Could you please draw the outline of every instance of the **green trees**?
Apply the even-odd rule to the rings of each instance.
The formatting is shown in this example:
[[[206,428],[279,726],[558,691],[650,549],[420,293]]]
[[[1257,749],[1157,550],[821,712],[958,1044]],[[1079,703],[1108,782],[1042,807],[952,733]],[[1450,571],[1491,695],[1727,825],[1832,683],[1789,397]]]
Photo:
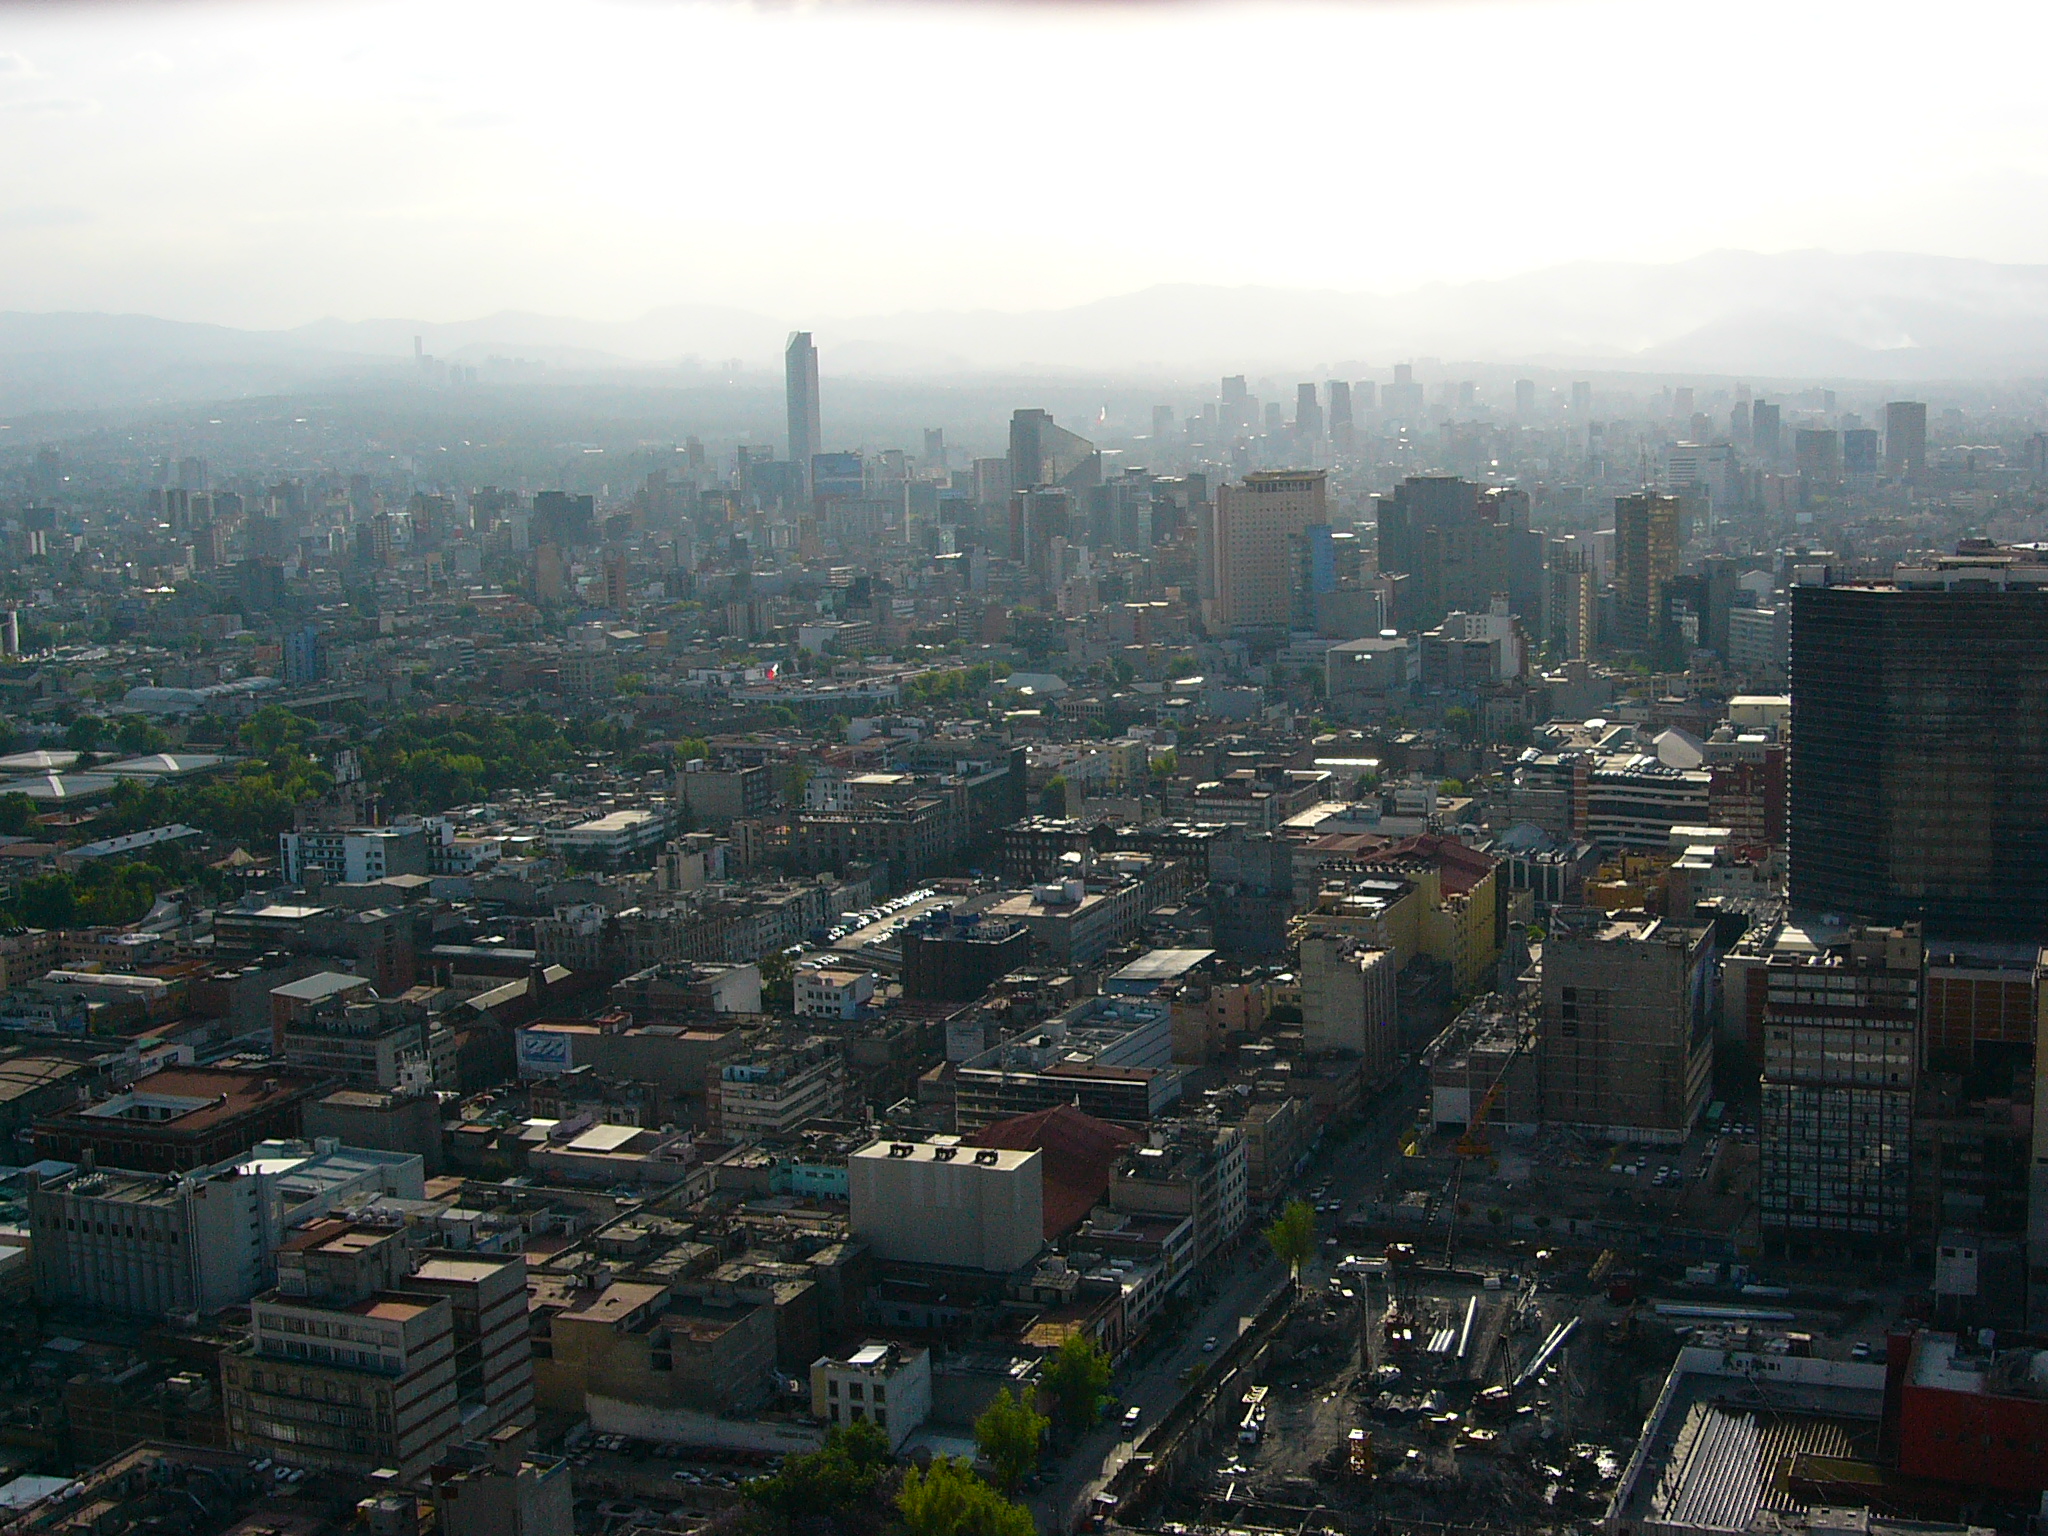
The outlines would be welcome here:
[[[144,860],[98,860],[88,864],[76,875],[59,872],[23,880],[3,910],[15,921],[36,928],[60,928],[126,924],[148,913],[158,891],[171,883],[163,870]]]
[[[0,795],[0,834],[11,836],[24,836],[30,832],[37,814],[36,804],[25,795],[14,793]]]
[[[940,1456],[922,1473],[915,1466],[905,1471],[895,1502],[905,1536],[1036,1536],[1030,1511],[1004,1497],[974,1473],[964,1462]]]
[[[815,1530],[819,1525],[842,1536],[879,1536],[888,1505],[879,1494],[890,1463],[887,1437],[869,1421],[831,1428],[822,1449],[812,1453],[788,1456],[774,1476],[752,1480],[746,1487],[745,1499],[755,1527],[780,1536]]]
[[[961,1461],[940,1456],[924,1470],[913,1467],[899,1472],[891,1462],[886,1436],[869,1421],[831,1428],[820,1451],[786,1457],[778,1473],[746,1484],[740,1528],[751,1536],[1035,1536],[1030,1512],[1005,1498]]]
[[[1042,1439],[1049,1422],[1020,1395],[1002,1388],[974,1423],[976,1444],[994,1472],[996,1486],[1004,1495],[1013,1495],[1020,1481],[1038,1461]]]
[[[1067,780],[1064,776],[1055,774],[1045,785],[1041,797],[1041,809],[1047,816],[1062,817],[1068,814],[1069,801]]]
[[[1098,1417],[1111,1375],[1110,1361],[1100,1345],[1090,1336],[1077,1332],[1069,1334],[1043,1367],[1042,1381],[1054,1398],[1063,1427],[1072,1432],[1091,1427]]]
[[[464,711],[458,714],[410,715],[395,721],[364,749],[365,769],[393,810],[435,811],[481,798],[498,789],[532,787],[571,765],[583,749],[614,750],[632,745],[616,739],[616,732],[598,722],[567,732],[555,718],[534,713],[505,716],[483,711]]]
[[[762,980],[762,1006],[772,1011],[793,1011],[793,959],[786,951],[776,950],[763,957],[757,964]]]
[[[1313,1208],[1304,1200],[1297,1199],[1290,1202],[1264,1231],[1265,1240],[1276,1256],[1289,1265],[1294,1284],[1299,1285],[1301,1269],[1313,1256],[1315,1244]]]
[[[124,755],[139,756],[164,752],[171,744],[169,736],[145,717],[140,715],[131,715],[122,720],[115,733],[115,744]]]
[[[91,752],[96,750],[105,731],[106,722],[97,716],[81,715],[70,722],[66,729],[65,742],[67,747],[78,752]]]
[[[258,709],[240,729],[240,738],[245,747],[261,756],[271,756],[287,746],[302,743],[318,729],[314,722],[296,714],[279,705],[271,704]]]
[[[388,812],[435,811],[485,798],[499,789],[535,787],[592,752],[631,754],[641,743],[641,733],[604,720],[564,722],[538,713],[503,715],[481,710],[401,715],[356,748]],[[251,756],[230,775],[187,787],[145,787],[123,782],[95,819],[94,834],[104,837],[180,820],[249,847],[272,847],[279,832],[290,828],[295,806],[326,792],[332,783],[325,766],[311,754],[318,725],[277,705],[266,705],[241,725],[233,740]],[[124,751],[162,750],[167,738],[145,722],[123,722],[116,739]],[[75,723],[79,739],[101,739],[82,720]],[[191,735],[197,741],[209,722],[195,720]]]
[[[812,769],[800,762],[792,761],[783,765],[781,772],[781,787],[784,805],[793,809],[804,807],[808,784],[814,775]]]
[[[903,700],[906,706],[920,706],[978,696],[988,685],[991,679],[991,667],[983,663],[968,667],[932,672],[910,680],[903,688]]]

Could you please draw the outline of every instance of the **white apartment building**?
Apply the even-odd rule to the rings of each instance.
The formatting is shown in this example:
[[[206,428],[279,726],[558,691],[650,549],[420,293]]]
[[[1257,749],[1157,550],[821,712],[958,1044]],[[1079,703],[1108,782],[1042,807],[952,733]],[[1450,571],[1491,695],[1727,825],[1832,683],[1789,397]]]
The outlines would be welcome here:
[[[814,1416],[830,1427],[867,1420],[886,1434],[892,1454],[929,1418],[932,1398],[930,1352],[925,1349],[890,1343],[867,1343],[844,1360],[822,1355],[810,1368],[811,1405]]]
[[[546,834],[551,851],[573,857],[584,863],[614,865],[634,855],[657,849],[668,840],[672,829],[670,815],[664,809],[623,809],[564,828],[552,829]]]
[[[721,1068],[718,1095],[719,1129],[728,1137],[741,1141],[786,1134],[809,1119],[836,1114],[843,1105],[845,1071],[843,1057],[835,1046],[823,1044],[764,1059],[730,1063]]]
[[[795,972],[794,1005],[797,1015],[845,1020],[856,1019],[874,996],[879,978],[874,972],[845,968],[827,967]]]
[[[427,874],[429,870],[427,832],[421,825],[284,832],[280,834],[280,856],[283,879],[295,885],[303,881],[306,869],[319,867],[331,880],[361,884],[400,874]]]
[[[271,1293],[252,1302],[249,1345],[222,1357],[228,1425],[234,1449],[296,1465],[370,1471],[389,1466],[408,1479],[420,1477],[460,1427],[451,1301],[436,1294],[382,1291],[337,1305]]]

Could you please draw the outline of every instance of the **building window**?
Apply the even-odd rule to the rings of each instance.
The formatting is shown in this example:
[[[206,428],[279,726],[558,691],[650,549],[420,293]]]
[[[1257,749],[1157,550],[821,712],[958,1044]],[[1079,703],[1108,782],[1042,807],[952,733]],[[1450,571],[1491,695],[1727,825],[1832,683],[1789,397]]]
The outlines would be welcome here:
[[[828,1396],[834,1398],[839,1397],[839,1382],[835,1379],[828,1379]]]
[[[837,1403],[830,1404],[829,1414],[830,1422],[835,1423],[840,1423],[840,1409]]]

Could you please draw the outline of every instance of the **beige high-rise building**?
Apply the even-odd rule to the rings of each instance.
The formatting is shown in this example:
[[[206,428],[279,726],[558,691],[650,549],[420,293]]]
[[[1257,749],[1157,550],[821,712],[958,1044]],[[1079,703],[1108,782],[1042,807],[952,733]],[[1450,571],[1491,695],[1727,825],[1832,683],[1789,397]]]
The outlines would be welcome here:
[[[1325,471],[1254,471],[1240,484],[1220,486],[1213,513],[1213,587],[1206,617],[1214,630],[1288,626],[1301,561],[1300,541],[1309,527],[1327,524]]]
[[[1679,497],[1647,492],[1615,499],[1615,605],[1617,640],[1625,648],[1650,648],[1656,643],[1663,620],[1664,595],[1677,573],[1679,553],[1683,540]]]

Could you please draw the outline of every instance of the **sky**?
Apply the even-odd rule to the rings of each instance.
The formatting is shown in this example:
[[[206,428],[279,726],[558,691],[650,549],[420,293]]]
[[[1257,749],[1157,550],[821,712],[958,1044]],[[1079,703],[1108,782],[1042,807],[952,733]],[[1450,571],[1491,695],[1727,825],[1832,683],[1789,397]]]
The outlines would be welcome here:
[[[2032,3],[1767,0],[1377,0],[1072,3],[660,0],[461,0],[0,3],[0,310],[124,310],[256,328],[387,316],[450,322],[507,308],[615,320],[673,303],[737,306],[789,320],[928,309],[1058,307],[1171,281],[1380,291],[1515,273],[1581,258],[1673,261],[1716,248],[1894,250],[2048,263],[2048,120],[2034,100],[2048,9]]]

